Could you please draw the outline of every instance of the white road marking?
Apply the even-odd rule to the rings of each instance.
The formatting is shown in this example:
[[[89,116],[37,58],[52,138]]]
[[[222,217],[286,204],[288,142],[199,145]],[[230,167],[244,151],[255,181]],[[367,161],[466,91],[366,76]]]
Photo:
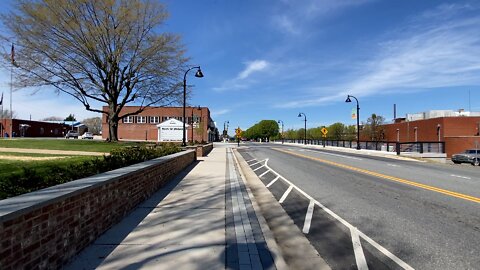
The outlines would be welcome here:
[[[350,159],[359,160],[363,160],[363,159],[355,157],[352,157],[350,156],[337,154],[324,152],[322,151],[306,150],[304,151],[307,151],[317,153],[328,155],[341,157]]]
[[[268,184],[265,186],[268,188],[276,182],[280,177],[281,176],[278,176],[274,179]]]
[[[257,159],[251,159],[253,160],[245,161],[248,163],[252,161],[255,161]]]
[[[358,233],[358,229],[354,227],[351,227],[350,229],[353,247],[356,261],[357,267],[358,270],[368,270],[368,268],[362,246],[361,245],[360,238]]]
[[[283,179],[286,183],[290,185],[290,188],[294,187],[295,189],[309,200],[314,202],[315,205],[319,206],[323,210],[329,214],[345,226],[350,229],[355,227],[349,223],[329,209],[296,186],[294,184],[266,165],[265,165],[270,171]],[[379,251],[396,263],[404,269],[411,270],[415,270],[412,267],[399,258],[377,243],[372,239],[357,229],[356,231],[360,237],[361,237],[373,246]]]
[[[471,178],[469,177],[457,175],[451,174],[450,176],[464,179],[468,179],[471,180]]]
[[[388,166],[395,167],[400,167],[400,166],[395,164],[387,163]]]
[[[302,230],[304,234],[308,234],[310,229],[312,217],[313,215],[314,206],[314,202],[315,201],[311,200],[310,201],[307,211],[304,223],[303,230]]]
[[[269,172],[271,170],[268,170],[266,171],[257,177],[259,177],[259,178],[263,176]]]
[[[263,167],[265,167],[265,165],[263,165],[253,170],[254,173],[256,171]]]
[[[282,204],[285,200],[293,188],[292,184],[284,193],[282,197],[280,198],[279,203]]]
[[[255,165],[258,164],[259,164],[265,161],[266,162],[265,165],[268,161],[268,157],[267,159],[263,160],[250,164],[249,165],[250,167]]]

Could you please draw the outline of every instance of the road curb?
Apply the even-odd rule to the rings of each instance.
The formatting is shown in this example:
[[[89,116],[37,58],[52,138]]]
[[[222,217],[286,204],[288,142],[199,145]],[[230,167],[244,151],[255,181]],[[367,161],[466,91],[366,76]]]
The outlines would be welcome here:
[[[268,247],[272,255],[276,268],[280,270],[289,269],[283,257],[281,250],[277,244],[273,235],[265,220],[252,192],[248,186],[246,178],[244,174],[244,170],[242,167],[241,161],[245,162],[241,157],[239,158],[237,157],[238,153],[236,149],[232,149],[234,159],[239,169],[238,171],[242,180],[243,181],[256,215],[265,240]]]
[[[234,149],[234,157],[240,169],[240,173],[247,187],[255,212],[259,214],[258,218],[266,239],[268,246],[273,249],[272,251],[275,255],[275,263],[278,269],[317,269],[324,270],[331,269],[321,256],[315,249],[274,197],[248,165],[245,160],[241,157],[236,149]],[[281,263],[277,266],[277,260],[279,258],[287,264],[282,266]]]

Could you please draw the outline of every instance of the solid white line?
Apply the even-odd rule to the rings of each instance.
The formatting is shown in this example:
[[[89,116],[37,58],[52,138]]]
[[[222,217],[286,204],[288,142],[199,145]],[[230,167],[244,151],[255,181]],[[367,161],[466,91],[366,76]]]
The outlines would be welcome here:
[[[313,215],[314,206],[314,202],[315,201],[311,200],[308,207],[304,223],[303,230],[302,230],[304,234],[308,234],[310,229],[312,217]]]
[[[352,241],[357,267],[358,270],[368,270],[368,266],[366,262],[365,256],[361,244],[357,228],[351,227],[350,229]]]
[[[363,160],[363,159],[355,157],[348,156],[344,155],[329,153],[322,151],[306,150],[304,151],[307,151],[317,153],[328,155],[341,157],[350,159],[359,160]]]
[[[252,161],[255,161],[257,159],[251,159],[253,160],[245,161],[248,163]]]
[[[265,167],[265,165],[263,165],[253,170],[254,173],[256,171],[263,167]]]
[[[282,204],[285,200],[293,188],[292,184],[285,192],[281,198],[280,197],[279,203]]]
[[[382,253],[388,257],[397,264],[404,269],[409,270],[414,270],[414,268],[413,268],[402,260],[390,252],[382,246],[377,243],[372,239],[360,231],[358,231],[359,236],[360,236],[369,243]]]
[[[452,177],[455,177],[465,179],[470,179],[468,180],[472,179],[469,177],[457,175],[451,174]]]
[[[257,177],[259,177],[259,178],[263,176],[269,172],[271,170],[268,170],[266,171]]]
[[[277,176],[276,178],[272,180],[269,184],[266,185],[267,188],[274,184],[280,177],[281,176]]]
[[[358,234],[378,250],[397,264],[404,269],[411,270],[415,269],[409,265],[399,258],[377,243],[366,235],[357,229]],[[312,199],[315,203],[317,205],[345,226],[350,229],[354,226],[352,225],[339,216],[319,202],[306,193],[284,177],[281,177],[282,179],[292,187],[292,186],[300,193],[312,202]],[[276,171],[267,166],[266,167],[275,174],[281,176]]]

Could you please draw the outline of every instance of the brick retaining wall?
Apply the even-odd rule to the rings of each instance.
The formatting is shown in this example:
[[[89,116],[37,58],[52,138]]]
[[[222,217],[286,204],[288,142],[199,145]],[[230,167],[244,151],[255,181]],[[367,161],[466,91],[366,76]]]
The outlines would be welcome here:
[[[0,201],[0,269],[4,270],[13,269],[58,269],[76,254],[86,247],[105,231],[123,219],[129,212],[159,189],[196,159],[196,151],[189,150],[179,153],[89,177]]]
[[[188,146],[185,148],[189,149],[193,149],[197,151],[196,152],[197,157],[202,157],[208,155],[213,149],[213,143],[211,143],[204,145]]]

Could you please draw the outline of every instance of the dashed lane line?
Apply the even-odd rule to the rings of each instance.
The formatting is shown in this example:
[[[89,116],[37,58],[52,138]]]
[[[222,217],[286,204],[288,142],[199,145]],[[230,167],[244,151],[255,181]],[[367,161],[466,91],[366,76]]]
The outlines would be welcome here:
[[[312,200],[310,200],[306,215],[302,232],[305,234],[308,234],[310,229],[312,219],[313,215],[314,205],[314,201]]]
[[[369,175],[374,176],[381,179],[385,179],[401,183],[412,186],[418,187],[423,189],[432,191],[446,195],[462,199],[477,203],[480,203],[480,198],[468,195],[447,190],[408,180],[375,172],[343,164],[327,160],[305,155],[300,154],[276,148],[272,148],[272,149],[289,154],[308,159],[320,162],[342,168],[358,172]]]
[[[345,226],[352,232],[352,228],[355,229],[355,233],[356,233],[380,252],[390,259],[403,269],[411,270],[415,269],[386,249],[352,225],[319,202],[302,190],[295,185],[287,179],[274,170],[268,166],[266,161],[264,166],[268,169],[279,178],[280,178],[288,184],[290,188],[294,188],[311,202],[313,201],[315,205],[316,205]],[[356,259],[356,261],[361,263],[365,258]],[[362,253],[358,252],[358,256],[364,255],[362,250]],[[275,150],[282,151],[277,149]],[[357,253],[354,254],[357,256]],[[305,228],[305,222],[304,225]],[[356,266],[359,267],[359,265]]]
[[[451,174],[450,176],[459,178],[471,180],[471,177],[462,176],[458,175]]]

